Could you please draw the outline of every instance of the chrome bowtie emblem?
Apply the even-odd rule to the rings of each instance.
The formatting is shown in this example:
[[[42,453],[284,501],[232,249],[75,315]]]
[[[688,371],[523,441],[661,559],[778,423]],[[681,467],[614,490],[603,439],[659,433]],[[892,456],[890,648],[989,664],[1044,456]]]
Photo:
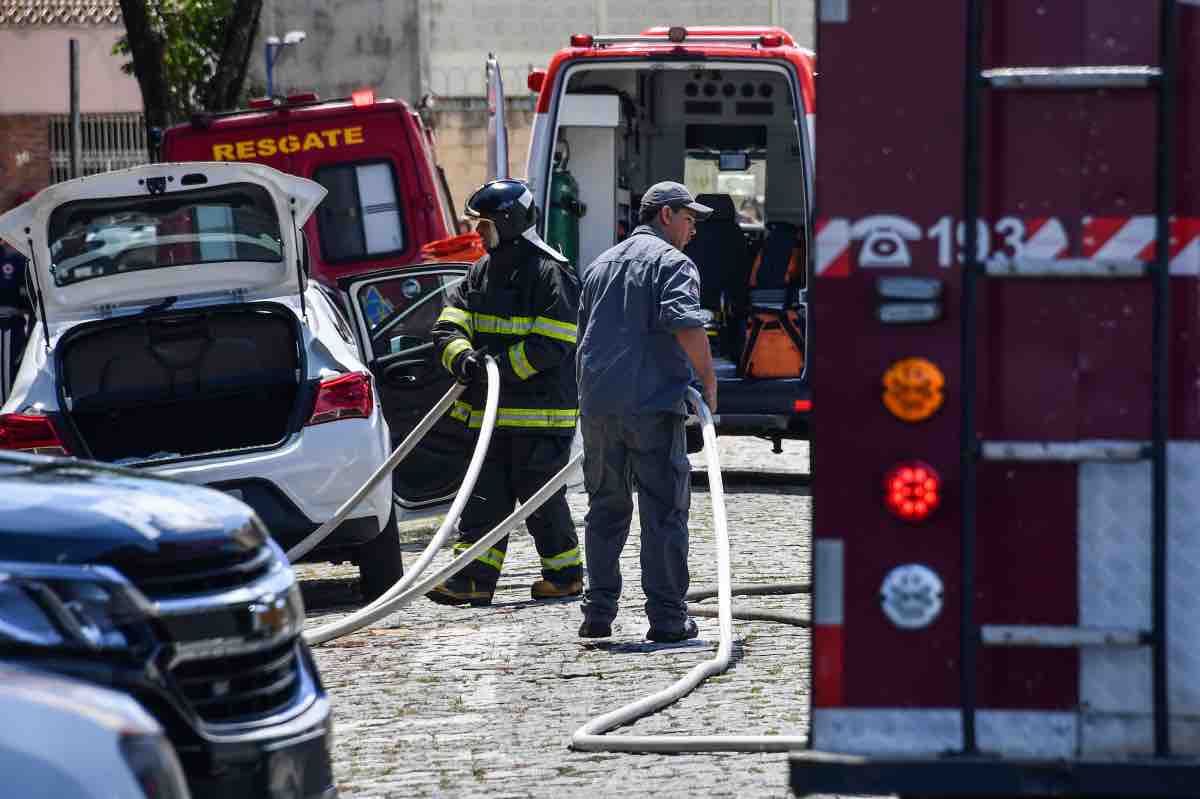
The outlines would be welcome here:
[[[250,618],[250,633],[264,637],[273,637],[284,633],[287,629],[289,622],[286,598],[272,595],[267,595],[249,606]]]

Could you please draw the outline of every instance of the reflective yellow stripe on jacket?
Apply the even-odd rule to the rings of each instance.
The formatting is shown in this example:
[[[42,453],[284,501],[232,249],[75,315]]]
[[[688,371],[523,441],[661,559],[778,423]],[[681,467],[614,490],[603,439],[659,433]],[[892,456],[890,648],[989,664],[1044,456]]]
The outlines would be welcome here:
[[[551,338],[573,344],[577,342],[578,329],[576,324],[561,321],[542,316],[534,318],[531,332]]]
[[[577,340],[577,325],[543,316],[532,317],[502,317],[488,314],[472,313],[470,323],[474,333],[485,333],[501,335],[526,336],[530,334],[542,335],[557,340],[574,344]]]
[[[575,428],[577,409],[535,409],[498,407],[496,427],[555,429],[570,429]],[[466,422],[470,428],[478,428],[482,427],[483,411],[474,409],[468,402],[457,399],[449,412],[450,417]]]
[[[476,332],[503,335],[527,336],[534,325],[534,319],[530,317],[503,317],[480,313],[472,313],[472,324]]]
[[[528,360],[525,350],[524,342],[522,341],[509,348],[508,353],[511,366],[515,375],[522,380],[526,380],[538,372]]]
[[[472,337],[474,332],[470,313],[461,309],[447,305],[440,313],[437,322],[448,322],[455,325],[464,331],[468,337]]]
[[[444,368],[448,371],[452,371],[452,365],[456,357],[463,352],[472,349],[470,342],[464,339],[459,338],[454,340],[447,344],[442,353],[441,362]]]

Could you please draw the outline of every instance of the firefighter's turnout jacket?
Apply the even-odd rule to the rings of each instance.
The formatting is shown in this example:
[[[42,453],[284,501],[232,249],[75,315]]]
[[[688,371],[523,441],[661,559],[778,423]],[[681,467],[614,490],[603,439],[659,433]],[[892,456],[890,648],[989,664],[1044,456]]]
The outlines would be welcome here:
[[[579,283],[573,268],[546,257],[523,239],[496,249],[473,264],[466,278],[447,290],[446,304],[432,330],[440,364],[450,372],[455,359],[466,350],[483,348],[496,360],[502,379],[496,434],[517,432],[573,436],[578,408],[574,361],[577,338]],[[449,413],[473,428],[481,427],[486,394],[486,380],[468,387]]]

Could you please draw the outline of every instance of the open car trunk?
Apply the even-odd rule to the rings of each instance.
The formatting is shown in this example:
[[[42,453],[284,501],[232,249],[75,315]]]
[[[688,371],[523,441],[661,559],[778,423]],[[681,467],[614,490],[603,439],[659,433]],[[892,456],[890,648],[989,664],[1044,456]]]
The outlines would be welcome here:
[[[299,424],[302,365],[295,322],[286,311],[259,307],[239,307],[181,312],[88,325],[71,332],[59,348],[59,372],[64,407],[90,457],[108,462],[133,462],[277,445]]]

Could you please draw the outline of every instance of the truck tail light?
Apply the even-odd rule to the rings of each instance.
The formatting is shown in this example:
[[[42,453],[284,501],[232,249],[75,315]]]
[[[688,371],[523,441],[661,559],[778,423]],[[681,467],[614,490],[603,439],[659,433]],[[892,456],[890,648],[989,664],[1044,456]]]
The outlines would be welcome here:
[[[371,377],[369,373],[356,372],[323,381],[320,385],[313,412],[306,425],[311,426],[346,418],[369,418],[373,411],[373,396],[371,388]]]
[[[910,461],[897,464],[887,474],[884,481],[885,503],[889,511],[898,518],[907,521],[916,522],[925,521],[941,503],[941,478],[933,467],[920,461]]]
[[[813,408],[813,402],[809,399],[796,399],[793,404],[793,411],[798,413],[807,412],[811,412]]]
[[[68,453],[50,418],[44,415],[0,414],[0,450],[16,450],[48,455],[64,455]]]
[[[373,89],[369,88],[365,88],[352,92],[351,97],[352,105],[357,108],[368,107],[374,105],[375,101],[375,94]]]
[[[593,36],[586,34],[575,34],[570,37],[570,46],[586,48],[592,46],[594,40]]]
[[[900,359],[889,367],[882,380],[884,390],[882,399],[885,406],[896,418],[906,422],[915,423],[928,419],[943,405],[944,397],[945,377],[939,368],[927,359],[918,357]]]

